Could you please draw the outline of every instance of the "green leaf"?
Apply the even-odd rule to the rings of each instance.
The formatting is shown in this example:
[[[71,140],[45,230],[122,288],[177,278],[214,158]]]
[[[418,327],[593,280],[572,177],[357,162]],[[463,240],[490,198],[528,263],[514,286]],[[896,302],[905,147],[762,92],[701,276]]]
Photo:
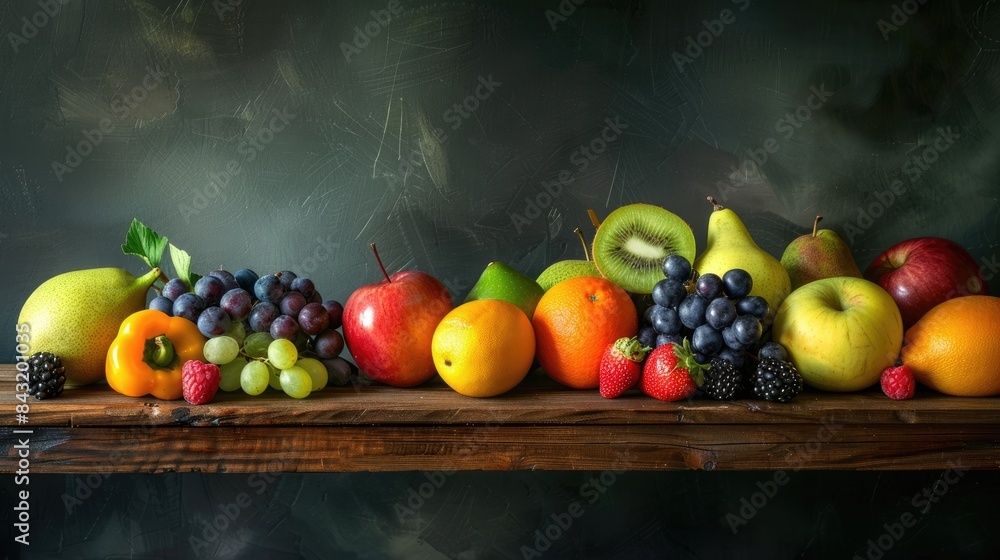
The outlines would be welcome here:
[[[125,244],[122,245],[122,249],[125,254],[135,255],[141,258],[151,267],[159,267],[163,253],[168,242],[167,237],[162,237],[134,218],[126,235]]]
[[[191,257],[187,252],[180,249],[171,243],[169,244],[171,261],[178,278],[187,283],[189,288],[193,289],[194,285],[200,277],[190,271]]]

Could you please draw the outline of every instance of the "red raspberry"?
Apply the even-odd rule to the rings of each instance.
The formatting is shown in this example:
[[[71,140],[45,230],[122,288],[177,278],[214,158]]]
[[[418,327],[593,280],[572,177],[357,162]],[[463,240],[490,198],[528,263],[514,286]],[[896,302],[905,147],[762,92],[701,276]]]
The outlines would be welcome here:
[[[221,378],[221,372],[217,365],[206,363],[196,360],[189,360],[182,366],[182,390],[184,399],[191,404],[198,405],[210,402],[218,390]]]
[[[896,367],[890,366],[883,370],[880,381],[882,390],[890,399],[897,400],[903,400],[908,399],[914,396],[915,386],[914,376],[908,366],[903,365]]]

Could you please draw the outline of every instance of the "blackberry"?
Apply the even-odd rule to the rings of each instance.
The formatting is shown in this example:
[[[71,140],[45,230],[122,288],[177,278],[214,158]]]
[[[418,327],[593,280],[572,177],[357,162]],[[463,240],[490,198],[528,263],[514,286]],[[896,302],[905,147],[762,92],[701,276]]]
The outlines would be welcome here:
[[[742,389],[742,376],[740,372],[731,362],[714,357],[711,361],[711,366],[705,373],[705,379],[702,389],[708,397],[718,400],[729,400],[735,398]]]
[[[62,393],[66,379],[64,367],[59,357],[49,352],[39,352],[30,356],[28,360],[29,394],[40,400],[55,397]]]
[[[796,369],[791,363],[769,358],[761,358],[752,379],[753,392],[758,397],[771,402],[788,402],[803,390],[803,379]]]

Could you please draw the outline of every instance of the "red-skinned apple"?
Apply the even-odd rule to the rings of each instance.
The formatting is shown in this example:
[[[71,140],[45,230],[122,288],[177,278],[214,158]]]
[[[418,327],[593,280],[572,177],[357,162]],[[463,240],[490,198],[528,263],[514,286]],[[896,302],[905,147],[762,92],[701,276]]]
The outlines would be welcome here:
[[[422,384],[436,374],[431,352],[432,336],[439,322],[454,307],[451,295],[443,284],[430,274],[413,270],[401,271],[390,276],[382,264],[374,244],[371,246],[385,279],[379,282],[362,286],[356,289],[345,302],[343,314],[343,330],[346,344],[360,370],[376,381],[398,387],[408,387]]]
[[[949,299],[969,295],[989,295],[988,285],[977,262],[963,247],[949,240],[935,237],[922,237],[903,241],[886,250],[867,267],[863,276],[887,291],[899,307],[905,329],[914,324],[931,308]]]

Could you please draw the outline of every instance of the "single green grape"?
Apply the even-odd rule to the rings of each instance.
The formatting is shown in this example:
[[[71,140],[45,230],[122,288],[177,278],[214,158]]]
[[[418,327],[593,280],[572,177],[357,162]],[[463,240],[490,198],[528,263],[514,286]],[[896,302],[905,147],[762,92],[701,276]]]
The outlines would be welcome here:
[[[231,323],[230,328],[226,331],[225,335],[234,339],[238,344],[242,346],[246,337],[245,328],[242,322],[237,322],[235,321]]]
[[[219,388],[224,391],[229,392],[235,391],[241,387],[241,381],[242,371],[247,364],[245,359],[239,357],[226,364],[220,366],[221,379]]]
[[[312,383],[312,391],[317,391],[321,390],[327,385],[329,376],[326,368],[319,360],[312,358],[301,358],[295,365],[305,370],[310,376]]]
[[[206,341],[203,348],[204,356],[208,362],[218,365],[223,365],[232,362],[239,354],[239,345],[236,340],[228,336],[219,336]]]
[[[280,382],[280,371],[270,364],[267,364],[268,369],[269,373],[269,385],[273,390],[281,391],[282,389]]]
[[[262,362],[254,360],[247,363],[242,370],[240,378],[240,385],[247,394],[253,396],[260,395],[268,387],[269,374],[267,365]]]
[[[273,340],[269,333],[265,332],[259,332],[253,333],[246,337],[244,343],[244,352],[249,356],[255,358],[267,358],[268,347]]]
[[[268,359],[272,365],[279,369],[284,370],[294,366],[298,358],[298,352],[293,343],[284,339],[278,339],[271,342],[268,347],[267,354]]]
[[[310,375],[305,369],[295,366],[281,370],[280,378],[281,388],[288,396],[299,399],[307,397],[312,392],[312,381]]]

